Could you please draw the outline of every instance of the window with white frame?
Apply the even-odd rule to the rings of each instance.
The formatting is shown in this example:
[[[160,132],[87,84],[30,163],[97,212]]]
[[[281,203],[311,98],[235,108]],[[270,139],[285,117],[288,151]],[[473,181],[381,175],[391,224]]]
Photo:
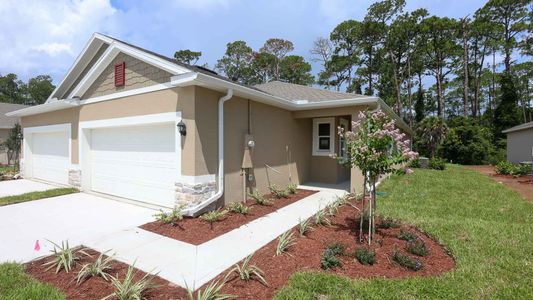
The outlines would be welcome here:
[[[343,130],[343,134],[339,138],[339,149],[338,156],[344,158],[342,159],[347,159],[347,153],[346,149],[345,136],[344,136],[346,131],[349,130],[349,120],[344,118],[340,118],[339,123],[339,128],[340,126]]]
[[[335,138],[334,134],[335,130],[335,118],[317,118],[313,120],[313,156],[328,156],[334,154],[334,150]]]

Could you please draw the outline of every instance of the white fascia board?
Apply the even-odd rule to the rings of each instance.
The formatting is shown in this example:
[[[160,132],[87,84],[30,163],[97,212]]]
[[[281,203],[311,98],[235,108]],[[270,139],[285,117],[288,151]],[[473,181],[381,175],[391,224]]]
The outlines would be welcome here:
[[[21,117],[38,114],[48,112],[65,109],[75,107],[79,105],[78,101],[58,100],[39,105],[30,107],[15,111],[7,113],[6,116],[13,117]]]
[[[57,97],[55,94],[58,90],[65,82],[67,78],[69,78],[74,69],[80,62],[82,58],[88,50],[93,43],[95,39],[97,39],[101,40],[101,41],[109,44],[110,43],[110,39],[97,33],[94,33],[87,43],[85,45],[83,49],[77,57],[73,64],[70,67],[66,74],[60,82],[55,88],[48,98],[46,102],[48,102]]]
[[[110,44],[108,48],[100,58],[68,96],[70,98],[77,96],[81,97],[98,77],[117,55],[121,52],[175,75],[178,74],[190,73],[190,70],[172,63],[153,55],[113,40]]]

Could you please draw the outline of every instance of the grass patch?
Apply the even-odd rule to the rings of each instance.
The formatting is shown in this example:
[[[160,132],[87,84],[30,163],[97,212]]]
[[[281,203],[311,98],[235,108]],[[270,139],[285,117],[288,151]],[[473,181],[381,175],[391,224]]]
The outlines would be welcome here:
[[[293,275],[286,286],[276,294],[276,299],[315,299],[322,295],[329,299],[450,299],[533,299],[533,204],[524,200],[520,195],[488,177],[456,165],[448,165],[445,171],[425,170],[420,169],[407,176],[394,176],[381,184],[378,191],[386,192],[387,197],[378,197],[378,213],[416,225],[436,238],[448,248],[456,259],[457,264],[454,270],[437,277],[423,278],[354,280],[331,274],[307,272],[300,272]]]
[[[14,263],[4,263],[0,265],[0,299],[40,299],[55,300],[66,299],[64,295],[58,290],[50,285],[38,282],[24,272],[24,268],[22,265]]]
[[[2,174],[16,172],[18,171],[18,168],[15,166],[0,166],[0,174]]]
[[[45,191],[33,192],[14,196],[0,197],[0,206],[30,201],[53,197],[70,194],[79,192],[79,190],[75,188],[56,188],[58,189],[53,189]]]

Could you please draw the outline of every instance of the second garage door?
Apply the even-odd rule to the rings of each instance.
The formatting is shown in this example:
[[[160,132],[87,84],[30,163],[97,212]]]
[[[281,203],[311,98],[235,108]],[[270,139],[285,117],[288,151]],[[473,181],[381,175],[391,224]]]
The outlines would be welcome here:
[[[173,207],[175,202],[175,183],[178,175],[177,164],[178,158],[175,149],[175,129],[173,124],[163,124],[161,125],[139,126],[96,129],[92,130],[91,153],[91,184],[92,190],[99,192],[136,200],[167,207]]]
[[[37,133],[32,134],[33,146],[32,151],[33,177],[39,179],[61,184],[68,184],[69,150],[69,133],[65,131],[61,132]]]

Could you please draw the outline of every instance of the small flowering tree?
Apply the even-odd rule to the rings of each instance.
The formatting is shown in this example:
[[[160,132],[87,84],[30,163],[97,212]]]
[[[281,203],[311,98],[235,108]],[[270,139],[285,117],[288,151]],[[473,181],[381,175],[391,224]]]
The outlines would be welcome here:
[[[367,186],[368,184],[371,196],[368,206],[369,231],[368,240],[370,245],[375,229],[375,224],[374,220],[376,204],[376,183],[380,176],[389,173],[399,168],[404,164],[415,159],[419,154],[410,150],[410,142],[402,132],[395,126],[395,122],[391,119],[382,111],[380,110],[373,112],[359,112],[359,120],[352,122],[352,130],[344,132],[343,128],[339,128],[338,134],[344,137],[348,159],[339,159],[339,162],[347,165],[351,168],[358,167],[363,174],[365,179],[364,186],[364,196],[366,196]],[[362,238],[362,223],[363,217],[361,215],[360,238]]]

